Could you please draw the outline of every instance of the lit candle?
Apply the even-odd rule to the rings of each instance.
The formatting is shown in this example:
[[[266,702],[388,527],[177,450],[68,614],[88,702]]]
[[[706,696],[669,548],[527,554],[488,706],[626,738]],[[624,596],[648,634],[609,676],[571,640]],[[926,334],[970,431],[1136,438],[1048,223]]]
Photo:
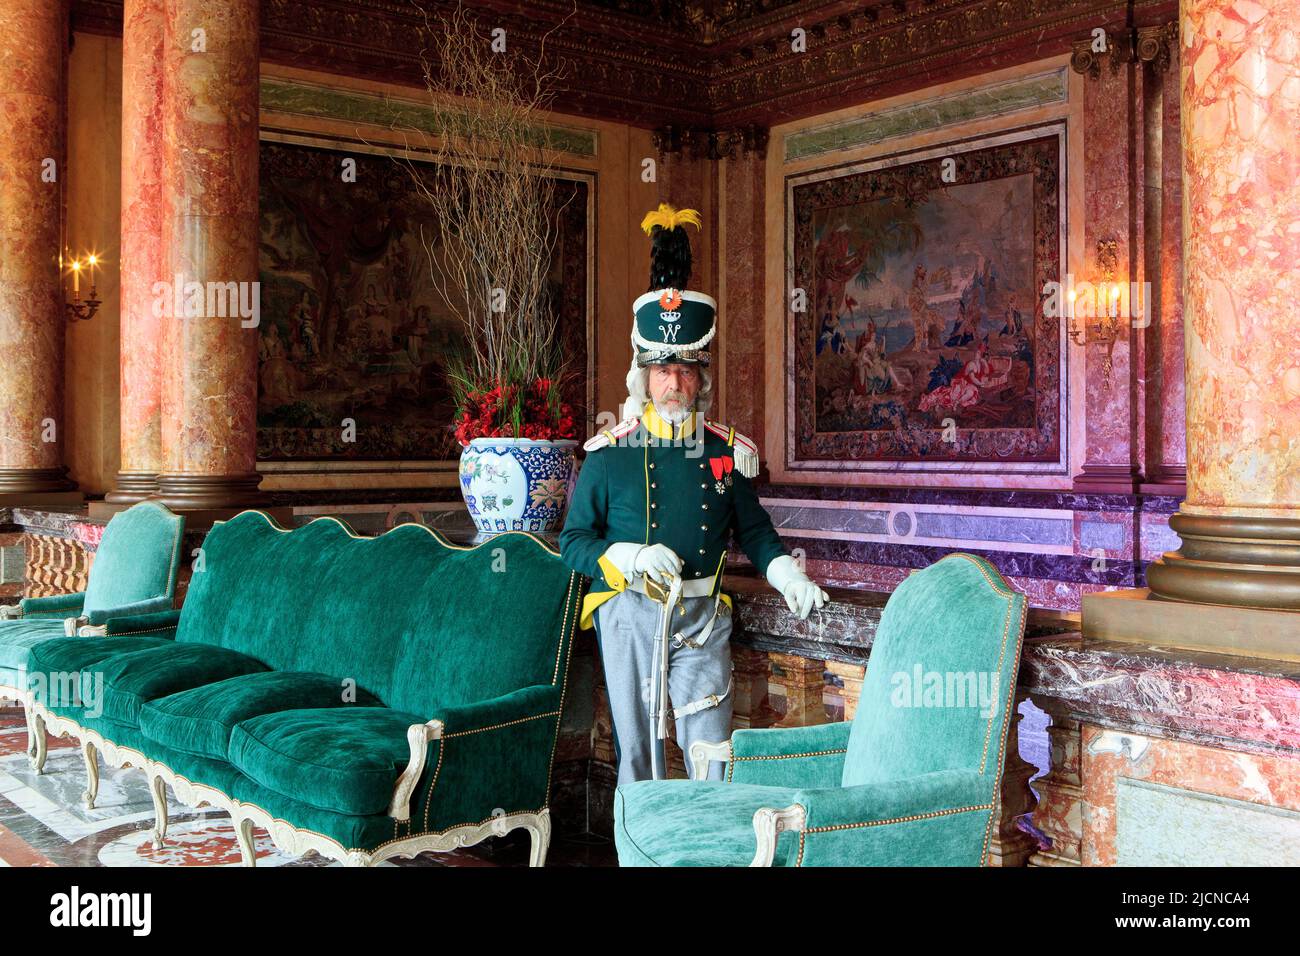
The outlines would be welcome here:
[[[81,265],[78,260],[74,260],[72,266],[74,281],[74,296],[79,293],[79,278]]]
[[[98,260],[96,254],[92,253],[88,255],[88,261],[90,268],[90,279],[91,285],[92,297],[93,299],[96,287],[96,278],[95,273]]]

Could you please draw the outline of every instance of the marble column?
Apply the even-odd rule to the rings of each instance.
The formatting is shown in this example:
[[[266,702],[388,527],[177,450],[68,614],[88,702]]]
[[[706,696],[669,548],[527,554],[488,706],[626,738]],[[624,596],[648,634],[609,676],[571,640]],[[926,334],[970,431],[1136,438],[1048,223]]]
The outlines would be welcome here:
[[[167,276],[163,231],[163,142],[162,137],[164,16],[164,0],[125,0],[123,18],[123,107],[121,163],[120,342],[120,437],[121,463],[114,490],[107,495],[108,502],[125,505],[146,498],[156,491],[161,464],[161,341],[164,319],[155,314],[153,285]]]
[[[243,317],[237,305],[257,302],[258,250],[259,0],[170,0],[166,6],[164,69],[166,82],[162,113],[164,175],[162,193],[168,308],[162,323],[161,462],[158,498],[172,508],[193,512],[220,512],[257,503],[256,422],[258,329],[252,325],[258,313]]]
[[[1300,80],[1300,0],[1182,0],[1181,68],[1184,188],[1187,498],[1170,525],[1182,537],[1182,547],[1149,567],[1148,582],[1160,597],[1205,603],[1300,609],[1300,302]]]
[[[64,82],[67,41],[67,8],[63,0],[5,0],[0,6],[0,183],[0,361],[4,364],[0,387],[0,497],[39,502],[43,496],[75,489],[63,464],[63,366],[65,323],[60,268],[65,133]]]

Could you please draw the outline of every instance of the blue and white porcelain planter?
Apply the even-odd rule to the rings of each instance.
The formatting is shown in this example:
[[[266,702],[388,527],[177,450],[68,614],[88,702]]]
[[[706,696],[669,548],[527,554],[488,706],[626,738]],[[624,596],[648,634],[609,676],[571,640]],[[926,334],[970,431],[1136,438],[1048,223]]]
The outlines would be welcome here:
[[[509,531],[526,531],[545,534],[559,531],[576,478],[576,440],[555,441],[511,438],[476,438],[462,449],[459,470],[461,489],[472,519],[482,536]]]

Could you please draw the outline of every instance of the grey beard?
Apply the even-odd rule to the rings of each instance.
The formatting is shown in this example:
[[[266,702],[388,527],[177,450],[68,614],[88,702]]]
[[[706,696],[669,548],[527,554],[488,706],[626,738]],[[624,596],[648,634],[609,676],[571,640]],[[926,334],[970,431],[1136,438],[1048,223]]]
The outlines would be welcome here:
[[[693,411],[695,404],[693,400],[688,406],[681,410],[670,414],[661,407],[658,402],[652,400],[656,411],[661,418],[673,425],[679,425],[685,422]]]

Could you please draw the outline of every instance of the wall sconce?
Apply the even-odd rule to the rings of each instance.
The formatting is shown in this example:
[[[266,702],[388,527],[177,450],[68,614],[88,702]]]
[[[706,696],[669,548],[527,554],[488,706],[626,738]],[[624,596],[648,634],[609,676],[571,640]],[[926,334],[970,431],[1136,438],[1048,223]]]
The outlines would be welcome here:
[[[85,260],[73,259],[70,268],[73,278],[73,300],[65,303],[67,321],[89,320],[96,314],[101,302],[97,297],[95,274],[99,263],[98,255],[90,252]],[[91,288],[88,299],[82,300],[80,291],[81,273],[84,268],[89,268]]]
[[[1097,242],[1097,263],[1102,275],[1101,281],[1088,288],[1090,295],[1085,298],[1084,325],[1080,326],[1076,320],[1076,289],[1070,288],[1068,295],[1068,336],[1077,345],[1102,345],[1106,348],[1103,364],[1103,389],[1111,388],[1112,357],[1114,344],[1127,324],[1127,308],[1121,309],[1122,285],[1114,280],[1118,259],[1117,239],[1104,239]]]

